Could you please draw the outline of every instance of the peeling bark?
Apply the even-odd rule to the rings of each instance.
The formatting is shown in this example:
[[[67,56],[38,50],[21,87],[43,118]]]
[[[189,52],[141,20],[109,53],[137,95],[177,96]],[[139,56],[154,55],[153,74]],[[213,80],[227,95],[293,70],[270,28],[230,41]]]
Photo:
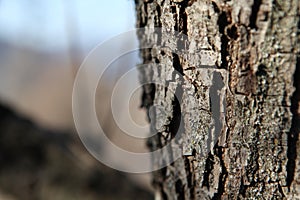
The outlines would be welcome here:
[[[139,35],[140,42],[150,41],[166,48],[158,50],[154,48],[140,50],[144,63],[154,66],[158,63],[163,64],[160,68],[151,67],[140,69],[141,81],[150,80],[157,83],[162,80],[168,82],[166,88],[154,84],[144,85],[143,107],[148,109],[153,105],[161,105],[164,109],[164,116],[157,113],[151,120],[151,131],[158,134],[148,140],[151,151],[160,148],[169,142],[178,131],[180,137],[172,151],[182,150],[183,156],[170,165],[161,170],[154,172],[154,184],[159,199],[293,199],[300,198],[300,142],[299,138],[300,120],[300,82],[298,77],[300,72],[299,57],[300,48],[299,24],[300,4],[298,0],[283,1],[279,0],[197,0],[145,0],[136,2],[137,18],[137,26],[146,28],[145,32]],[[171,36],[176,31],[187,35],[188,43],[184,44],[188,53],[183,56],[174,55],[181,40]],[[162,27],[161,37],[157,37],[148,28]],[[178,128],[178,119],[182,115],[183,129]],[[170,158],[153,158],[154,164]],[[175,70],[181,73],[183,78],[172,76]],[[211,103],[216,101],[220,104]]]

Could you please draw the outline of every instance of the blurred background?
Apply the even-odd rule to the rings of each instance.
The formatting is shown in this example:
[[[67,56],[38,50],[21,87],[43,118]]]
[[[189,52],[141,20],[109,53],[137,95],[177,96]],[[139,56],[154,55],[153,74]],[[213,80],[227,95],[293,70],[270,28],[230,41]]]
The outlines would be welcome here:
[[[25,0],[0,0],[0,200],[43,200],[53,199],[57,200],[82,199],[92,200],[101,199],[152,199],[152,191],[149,174],[125,174],[104,166],[90,155],[83,146],[75,130],[72,114],[72,89],[77,70],[90,51],[102,42],[125,31],[132,30],[135,26],[134,0],[113,0],[109,1],[89,0]],[[103,83],[97,90],[96,97],[97,116],[109,138],[122,148],[137,152],[147,152],[145,140],[138,140],[127,136],[116,126],[110,110],[110,100],[112,91],[116,82],[123,74],[140,62],[137,52],[133,52],[112,66],[106,73]],[[119,116],[124,124],[129,124],[131,119],[122,112],[128,108],[132,119],[136,123],[143,126],[147,124],[145,111],[139,109],[141,90],[136,90],[130,101],[130,105],[124,103],[120,97]],[[134,40],[111,46],[108,52],[117,52],[122,45],[129,45],[138,46],[138,42]],[[139,85],[137,74],[133,74],[128,85],[122,85],[123,92],[129,91],[129,85]],[[135,133],[144,135],[148,133]]]

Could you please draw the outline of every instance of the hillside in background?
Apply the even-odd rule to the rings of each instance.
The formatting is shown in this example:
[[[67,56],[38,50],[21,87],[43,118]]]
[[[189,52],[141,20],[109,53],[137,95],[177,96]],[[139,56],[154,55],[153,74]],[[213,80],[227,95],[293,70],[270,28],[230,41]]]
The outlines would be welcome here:
[[[89,200],[104,199],[133,199],[136,197],[143,199],[152,199],[150,192],[144,189],[128,179],[126,175],[101,165],[86,152],[78,138],[73,134],[62,132],[55,132],[43,129],[30,121],[16,114],[10,109],[0,104],[0,191],[12,195],[15,199],[28,200],[43,199],[68,200],[85,199]],[[2,196],[1,200],[5,200]]]
[[[4,200],[1,193],[12,194],[15,199],[60,199],[64,200],[71,199],[122,199],[126,198],[132,199],[136,196],[142,199],[152,199],[149,190],[150,180],[149,175],[130,175],[117,172],[102,165],[88,154],[77,135],[74,126],[71,107],[72,99],[72,88],[76,70],[80,65],[81,59],[74,60],[74,54],[65,52],[44,52],[12,45],[1,41],[0,46],[0,58],[1,62],[0,73],[0,97],[1,103],[0,120],[0,198]],[[100,120],[106,119],[105,129],[109,137],[121,146],[139,152],[147,151],[144,141],[130,139],[114,124],[112,115],[108,109],[112,84],[120,70],[107,78],[107,86],[103,86],[97,91],[96,104],[98,116]],[[139,101],[138,94],[131,105],[131,114],[134,119],[139,119],[140,123],[145,123],[145,113],[138,109]],[[126,92],[126,84],[123,91]]]

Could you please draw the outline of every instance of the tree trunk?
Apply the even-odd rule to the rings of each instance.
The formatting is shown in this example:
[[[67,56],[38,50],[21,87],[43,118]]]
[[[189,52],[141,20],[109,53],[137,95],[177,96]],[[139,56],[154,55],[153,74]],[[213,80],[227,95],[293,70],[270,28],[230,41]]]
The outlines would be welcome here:
[[[171,164],[153,173],[157,199],[293,199],[300,198],[300,142],[299,138],[300,122],[300,86],[299,25],[300,1],[266,0],[160,0],[154,1],[150,0],[136,1],[137,26],[147,28],[138,32],[140,43],[155,43],[151,48],[141,49],[142,62],[148,66],[140,69],[141,82],[154,82],[143,85],[143,107],[149,111],[157,105],[164,109],[163,113],[156,110],[154,116],[148,115],[151,122],[151,131],[158,134],[149,139],[149,145],[152,150],[161,148],[179,134],[169,156],[153,157],[154,166],[167,161],[178,151],[182,152],[182,156]],[[186,35],[187,39],[182,45],[181,37],[173,37],[177,32]],[[183,55],[175,54],[183,46],[187,53]],[[154,27],[162,27],[159,33],[151,31]],[[163,81],[167,84],[163,87],[157,84]],[[174,70],[182,76],[174,76]]]

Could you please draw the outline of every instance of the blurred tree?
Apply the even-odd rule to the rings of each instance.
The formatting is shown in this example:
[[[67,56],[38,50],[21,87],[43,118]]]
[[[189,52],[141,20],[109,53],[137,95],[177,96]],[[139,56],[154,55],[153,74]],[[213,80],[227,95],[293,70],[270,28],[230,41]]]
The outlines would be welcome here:
[[[153,84],[144,85],[143,106],[148,110],[157,105],[165,108],[165,115],[156,115],[151,119],[152,131],[159,133],[149,140],[149,145],[152,150],[160,148],[169,142],[177,133],[182,135],[168,157],[154,158],[154,165],[167,161],[176,151],[182,151],[184,155],[170,165],[154,173],[154,183],[158,199],[293,199],[300,198],[300,145],[299,141],[300,117],[300,85],[299,28],[300,1],[296,0],[285,1],[277,0],[252,0],[248,1],[238,0],[155,0],[136,1],[137,19],[137,26],[148,28],[138,32],[140,43],[154,43],[153,47],[140,50],[144,63],[149,65],[139,71],[143,81],[166,82],[166,88]],[[182,42],[182,38],[176,36],[175,31],[185,34],[189,40]],[[176,54],[182,46],[187,52],[184,56]],[[151,27],[161,27],[162,31],[152,32]],[[172,75],[175,69],[181,74],[182,78]],[[178,128],[181,116],[183,129]]]

